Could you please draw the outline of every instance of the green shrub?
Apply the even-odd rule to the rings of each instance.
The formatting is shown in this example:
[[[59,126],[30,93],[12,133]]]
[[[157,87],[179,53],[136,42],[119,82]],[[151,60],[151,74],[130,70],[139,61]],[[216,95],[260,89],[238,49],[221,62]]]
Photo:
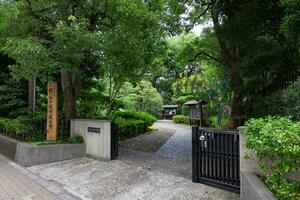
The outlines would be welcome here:
[[[246,133],[247,137],[246,146],[251,149],[253,149],[260,161],[259,166],[263,169],[265,169],[270,172],[266,175],[265,183],[270,189],[279,199],[286,200],[300,200],[300,187],[299,183],[293,182],[284,178],[284,175],[291,172],[296,172],[300,167],[300,122],[295,122],[286,117],[273,117],[269,116],[265,118],[251,119],[246,124],[247,128]]]
[[[115,111],[113,118],[115,119],[122,118],[126,119],[141,120],[148,124],[148,126],[150,126],[157,120],[156,117],[146,112],[142,112],[126,111],[117,111],[116,113]]]
[[[127,119],[119,118],[115,120],[115,122],[118,126],[119,137],[121,140],[137,136],[144,133],[148,130],[148,124],[141,120],[131,119]]]
[[[176,116],[172,116],[174,117],[172,118],[174,123],[178,123],[189,124],[189,120],[188,116],[180,115],[174,115]]]
[[[81,135],[77,134],[74,135],[67,140],[68,143],[76,144],[79,143],[84,143],[84,139]]]
[[[1,133],[7,135],[13,138],[23,141],[40,141],[45,140],[45,134],[41,133],[46,131],[40,129],[45,129],[45,125],[46,115],[45,113],[36,112],[32,113],[33,112],[27,112],[26,115],[22,115],[14,119],[2,118],[0,118],[0,126],[3,127],[6,131],[6,133]]]
[[[232,124],[232,120],[229,116],[225,116],[221,118],[221,123],[222,124],[218,125],[218,118],[217,116],[213,116],[209,118],[208,121],[209,126],[211,126],[217,128],[230,128],[231,122]]]
[[[142,134],[148,131],[150,126],[156,121],[156,118],[152,115],[148,113],[144,112],[123,111],[118,111],[114,113],[113,117],[115,122],[118,126],[119,135],[120,139],[125,139],[137,136]]]

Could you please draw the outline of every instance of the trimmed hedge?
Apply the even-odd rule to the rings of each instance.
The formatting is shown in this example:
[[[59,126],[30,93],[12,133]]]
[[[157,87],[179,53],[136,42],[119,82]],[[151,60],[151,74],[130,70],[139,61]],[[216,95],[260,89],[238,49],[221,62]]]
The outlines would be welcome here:
[[[128,119],[141,120],[150,125],[151,125],[157,120],[156,117],[146,112],[142,112],[126,111],[118,111],[114,113],[114,117],[115,119],[120,118]]]
[[[114,113],[113,118],[114,116],[114,121],[118,126],[119,136],[121,140],[130,138],[143,134],[149,130],[149,126],[151,126],[156,120],[156,118],[152,115],[148,113],[144,112],[121,111],[120,111],[118,111]]]
[[[172,116],[174,117],[172,118],[174,123],[178,123],[189,124],[189,120],[188,116],[180,115],[174,115],[176,116]]]

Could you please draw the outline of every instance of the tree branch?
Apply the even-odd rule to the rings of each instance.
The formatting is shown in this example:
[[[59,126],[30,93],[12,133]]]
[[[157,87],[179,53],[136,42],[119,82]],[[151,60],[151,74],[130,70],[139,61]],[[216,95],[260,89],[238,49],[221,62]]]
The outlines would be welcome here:
[[[213,56],[208,54],[208,53],[201,51],[202,52],[198,52],[193,58],[189,60],[189,62],[193,62],[194,61],[201,55],[203,55],[215,61],[216,62],[221,64],[224,65],[224,62],[220,59],[217,58]]]
[[[215,0],[211,0],[211,1],[207,3],[206,7],[203,12],[202,12],[192,20],[192,22],[190,26],[186,28],[186,32],[188,32],[194,27],[198,20],[206,14],[212,7],[216,2]],[[204,7],[205,6],[205,2],[201,3],[199,4]]]

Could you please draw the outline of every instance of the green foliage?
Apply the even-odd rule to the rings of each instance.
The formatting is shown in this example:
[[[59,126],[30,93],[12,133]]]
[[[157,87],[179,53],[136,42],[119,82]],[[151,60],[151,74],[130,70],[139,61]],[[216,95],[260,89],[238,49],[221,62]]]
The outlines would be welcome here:
[[[77,134],[74,135],[69,138],[68,137],[67,143],[75,144],[78,143],[84,143],[84,139],[81,135]]]
[[[139,81],[135,87],[130,83],[126,82],[122,87],[120,91],[119,97],[118,99],[124,102],[125,108],[127,110],[140,111],[144,111],[149,113],[159,118],[161,116],[163,108],[163,100],[161,96],[157,91],[151,84],[150,82],[146,81]]]
[[[282,91],[281,93],[280,91],[268,96],[255,96],[251,97],[251,99],[245,103],[245,111],[247,118],[255,118],[264,117],[270,115],[282,115],[283,113],[282,107],[283,105],[281,100],[282,96]]]
[[[46,118],[46,114],[44,113],[37,113],[39,112],[32,113],[29,111],[25,114],[27,115],[22,115],[14,119],[2,118],[0,118],[0,124],[6,131],[6,133],[3,132],[2,134],[5,134],[13,138],[23,141],[41,141],[45,139],[45,135],[41,134],[40,130],[41,131],[46,128],[44,124]]]
[[[145,122],[148,126],[151,126],[156,120],[155,116],[152,115],[146,112],[142,112],[126,111],[118,111],[114,113],[114,117],[115,119],[120,118],[128,119],[141,120]]]
[[[282,33],[288,38],[292,40],[299,37],[300,33],[300,12],[299,14],[300,5],[299,1],[295,0],[281,0],[280,2],[285,11],[285,15],[282,21],[280,28],[281,33]],[[295,44],[300,48],[299,42],[298,44]]]
[[[110,117],[114,107],[115,99],[120,88],[125,81],[135,82],[142,79],[143,75],[153,69],[153,62],[161,49],[164,34],[161,21],[162,14],[156,10],[163,7],[163,2],[151,3],[133,0],[99,1],[61,1],[55,0],[50,2],[44,1],[34,1],[29,3],[25,0],[18,1],[6,1],[0,3],[0,50],[16,61],[10,67],[15,78],[20,78],[30,79],[34,77],[40,79],[61,82],[64,101],[64,107],[67,117],[75,117],[77,97],[82,86],[85,87],[87,82],[93,78],[103,77],[108,80],[110,87],[106,103],[107,113]],[[98,109],[94,114],[99,115]]]
[[[120,111],[118,111],[113,114],[115,123],[119,126],[118,127],[119,135],[120,139],[125,139],[137,136],[138,135],[143,134],[147,131],[149,130],[149,126],[151,126],[156,120],[156,118],[152,115],[148,113],[144,112],[121,111]]]
[[[300,81],[299,79],[292,84],[286,89],[278,91],[268,96],[253,96],[250,100],[246,102],[245,107],[245,112],[248,118],[253,118],[262,117],[270,115],[291,116],[295,120],[300,121]]]
[[[189,120],[188,116],[180,115],[174,115],[176,116],[172,116],[174,117],[172,118],[174,123],[178,123],[189,124]]]
[[[300,78],[297,78],[299,79],[282,92],[282,96],[281,97],[283,104],[283,112],[286,114],[284,115],[289,115],[293,117],[294,120],[300,121]]]
[[[209,117],[207,121],[209,121],[206,123],[208,123],[210,127],[221,128],[230,128],[230,127],[232,124],[232,120],[230,116],[223,116],[221,119],[221,123],[222,124],[218,125],[217,117],[218,118],[217,116],[211,116],[213,117]]]
[[[269,171],[266,177],[265,183],[275,194],[279,199],[286,200],[296,200],[300,198],[300,185],[294,182],[285,179],[284,175],[291,172],[295,172],[300,169],[300,122],[296,122],[286,117],[273,117],[269,116],[265,118],[251,119],[246,123],[247,127],[246,134],[247,138],[246,145],[248,148],[253,149],[260,160],[259,166]]]
[[[2,50],[16,61],[16,63],[10,66],[14,78],[19,79],[24,78],[28,79],[28,80],[38,76],[42,77],[43,74],[49,72],[49,64],[51,63],[49,53],[45,46],[46,41],[40,40],[37,38],[31,37],[26,38],[12,38],[8,39],[3,49]]]
[[[118,125],[119,137],[121,140],[126,139],[137,136],[143,134],[148,130],[148,124],[141,120],[119,118],[115,120],[115,123]]]
[[[92,88],[90,89],[82,89],[79,96],[77,103],[77,114],[79,118],[92,119],[102,119],[106,116],[106,112],[105,111],[108,98],[106,95],[104,95],[102,90],[94,89],[96,88]]]
[[[76,134],[72,136],[73,137],[68,138],[65,140],[49,141],[38,142],[37,145],[47,145],[62,144],[79,144],[84,143],[84,138],[80,135]]]
[[[13,60],[12,60],[1,54],[0,55],[0,116],[11,118],[14,118],[20,115],[19,114],[20,109],[27,107],[27,83],[24,81],[19,81],[13,80],[13,79],[9,73],[9,70],[7,66],[8,65],[13,63]]]

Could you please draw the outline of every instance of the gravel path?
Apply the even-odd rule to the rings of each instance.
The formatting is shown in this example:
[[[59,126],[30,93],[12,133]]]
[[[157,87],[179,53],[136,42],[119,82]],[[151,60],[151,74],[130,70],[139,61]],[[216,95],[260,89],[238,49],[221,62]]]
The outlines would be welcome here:
[[[178,127],[178,128],[171,138],[156,152],[156,155],[171,158],[178,159],[182,158],[191,157],[192,153],[192,149],[191,132],[191,128],[189,127]]]
[[[140,136],[134,138],[128,139],[125,141],[121,143],[120,147],[123,148],[134,150],[136,150],[149,153],[154,153],[161,148],[161,146],[165,144],[165,142],[169,140],[170,137],[174,134],[175,130],[167,129],[159,129],[161,130],[156,130]]]

